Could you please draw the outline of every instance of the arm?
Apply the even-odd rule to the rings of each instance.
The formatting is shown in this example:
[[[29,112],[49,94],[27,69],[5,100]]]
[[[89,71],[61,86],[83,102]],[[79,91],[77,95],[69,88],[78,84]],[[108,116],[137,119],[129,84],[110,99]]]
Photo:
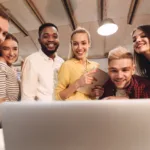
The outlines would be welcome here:
[[[121,97],[117,96],[109,96],[102,99],[103,100],[126,100],[130,98],[127,97],[123,97],[119,96]]]
[[[22,71],[22,75],[21,88],[21,100],[34,100],[36,96],[37,88],[38,81],[38,77],[36,72],[34,66],[30,60],[30,59],[27,58],[24,63]]]
[[[7,93],[6,86],[6,75],[5,68],[0,67],[0,103],[4,102],[4,101],[8,100],[7,95],[7,94],[6,91]]]
[[[71,79],[70,75],[69,68],[66,64],[63,64],[61,67],[61,68],[58,74],[58,84],[56,90],[56,99],[60,99],[64,100],[71,96],[78,88],[83,86],[87,84],[91,84],[93,80],[93,76],[92,78],[90,75],[95,72],[95,70],[89,71],[91,72],[86,73],[83,75],[73,83],[71,85],[70,82],[70,77]]]

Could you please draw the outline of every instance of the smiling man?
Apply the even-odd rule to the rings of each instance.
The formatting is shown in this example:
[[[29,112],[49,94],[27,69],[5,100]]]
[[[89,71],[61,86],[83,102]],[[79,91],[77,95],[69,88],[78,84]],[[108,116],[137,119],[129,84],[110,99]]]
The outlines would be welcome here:
[[[56,85],[57,79],[57,73],[62,63],[64,62],[62,58],[58,57],[56,53],[59,46],[59,37],[58,30],[57,26],[51,23],[45,23],[39,27],[39,38],[38,40],[41,46],[41,49],[37,52],[27,57],[24,63],[22,71],[22,82],[21,89],[22,93],[21,94],[22,100],[46,100],[50,101],[54,100],[53,94],[55,83]]]
[[[110,77],[110,78],[105,84],[103,87],[104,87],[104,93],[102,97],[100,98],[109,99],[118,99],[142,98],[150,98],[150,81],[142,77],[134,75],[135,69],[135,65],[133,60],[133,56],[131,52],[130,52],[126,49],[122,47],[117,47],[117,48],[110,51],[108,57],[108,73]]]

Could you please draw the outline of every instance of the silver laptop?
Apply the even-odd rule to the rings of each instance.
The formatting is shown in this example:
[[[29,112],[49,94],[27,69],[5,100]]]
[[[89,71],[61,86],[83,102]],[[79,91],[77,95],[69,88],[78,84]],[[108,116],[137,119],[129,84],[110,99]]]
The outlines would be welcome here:
[[[112,101],[70,102],[54,102],[50,103],[46,102],[20,103],[22,102],[14,103],[7,103],[2,105],[3,116],[2,117],[2,122],[4,133],[4,138],[6,150],[150,150],[150,101],[142,100],[135,101],[133,100],[123,100],[121,101]]]

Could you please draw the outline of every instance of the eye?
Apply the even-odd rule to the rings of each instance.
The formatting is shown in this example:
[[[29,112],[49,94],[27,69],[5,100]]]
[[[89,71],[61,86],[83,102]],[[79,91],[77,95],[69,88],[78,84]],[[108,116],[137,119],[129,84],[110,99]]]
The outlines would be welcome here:
[[[18,47],[14,47],[13,50],[17,51],[18,49]]]
[[[135,42],[136,42],[136,38],[133,38],[132,41]]]
[[[121,71],[125,72],[128,72],[130,69],[131,68],[126,68]]]
[[[82,42],[82,45],[86,45],[87,43],[86,42]]]
[[[79,44],[75,42],[72,43],[73,46],[77,46]]]
[[[112,73],[117,73],[119,71],[115,70],[108,70]]]
[[[147,36],[145,35],[141,35],[141,38],[147,38]]]
[[[2,50],[9,50],[9,47],[4,46],[3,48],[2,46]]]
[[[48,35],[43,35],[43,38],[46,39],[48,38]]]
[[[3,35],[5,38],[8,33],[6,32],[5,32],[4,31]]]
[[[56,34],[52,36],[54,37],[53,38],[57,39],[58,37],[58,35]]]

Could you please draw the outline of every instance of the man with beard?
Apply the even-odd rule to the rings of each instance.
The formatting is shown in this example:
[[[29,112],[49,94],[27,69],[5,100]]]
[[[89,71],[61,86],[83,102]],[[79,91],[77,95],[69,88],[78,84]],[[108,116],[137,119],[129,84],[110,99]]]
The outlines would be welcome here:
[[[150,80],[147,80],[146,78],[135,75],[134,76],[135,69],[135,65],[133,60],[133,56],[131,52],[130,52],[126,49],[122,47],[117,47],[117,48],[110,51],[108,57],[108,73],[110,78],[105,84],[103,87],[104,89],[104,93],[102,97],[100,97],[108,100],[111,99],[124,99],[143,98],[150,98]]]
[[[58,56],[57,56],[56,52],[59,46],[59,37],[58,30],[57,26],[51,23],[45,23],[39,27],[39,38],[38,40],[41,46],[41,50],[27,57],[24,63],[22,70],[22,76],[21,95],[21,99],[24,100],[41,100],[39,101],[46,100],[50,101],[54,100],[54,87],[57,81],[57,73],[62,63],[64,62],[63,59]]]

